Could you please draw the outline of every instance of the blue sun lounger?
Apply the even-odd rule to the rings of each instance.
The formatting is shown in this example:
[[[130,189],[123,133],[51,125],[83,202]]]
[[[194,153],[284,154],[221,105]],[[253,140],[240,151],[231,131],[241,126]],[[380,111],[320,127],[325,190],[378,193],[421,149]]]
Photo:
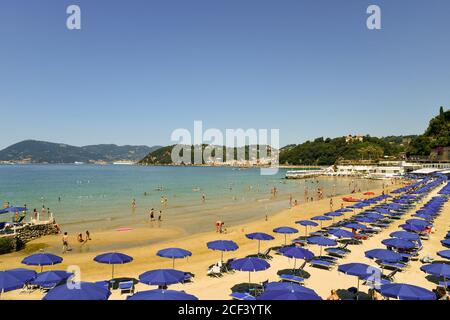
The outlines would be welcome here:
[[[256,300],[256,298],[252,296],[248,293],[238,292],[234,292],[229,295],[234,299],[232,300],[242,300],[247,301]]]
[[[305,279],[301,277],[293,275],[287,274],[281,274],[279,276],[282,281],[291,282],[302,285],[304,284]]]
[[[310,264],[311,266],[320,268],[330,270],[333,268],[334,264],[332,262],[321,259],[312,259],[310,262]]]

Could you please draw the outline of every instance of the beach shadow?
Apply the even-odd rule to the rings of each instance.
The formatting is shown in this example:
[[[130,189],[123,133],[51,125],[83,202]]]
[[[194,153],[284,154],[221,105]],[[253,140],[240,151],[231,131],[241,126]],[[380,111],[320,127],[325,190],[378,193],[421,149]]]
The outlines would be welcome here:
[[[258,283],[239,283],[230,288],[232,292],[242,292],[244,293],[249,291],[249,289],[253,289],[251,290],[258,289],[262,289],[262,285]]]
[[[352,288],[346,289],[340,289],[336,290],[337,295],[338,295],[341,300],[356,300],[356,295],[357,289],[353,287]],[[358,294],[358,300],[370,300],[370,296],[366,293],[359,291]]]
[[[439,285],[439,282],[442,281],[441,278],[433,275],[427,275],[425,278],[429,281],[435,284],[435,285]]]
[[[306,271],[302,269],[282,269],[284,270],[279,270],[277,273],[277,275],[284,275],[284,274],[297,276],[307,279],[311,277],[311,274]]]
[[[266,254],[261,254],[261,253],[259,254],[255,254],[249,255],[246,257],[250,258],[250,257],[263,259],[266,260],[271,260],[274,258],[270,255]]]

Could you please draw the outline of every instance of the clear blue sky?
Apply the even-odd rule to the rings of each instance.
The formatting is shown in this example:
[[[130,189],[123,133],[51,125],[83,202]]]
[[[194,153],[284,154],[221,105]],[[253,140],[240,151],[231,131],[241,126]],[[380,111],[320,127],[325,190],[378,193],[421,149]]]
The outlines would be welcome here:
[[[80,145],[103,143],[130,144],[169,144],[171,131],[177,128],[192,128],[194,120],[203,120],[205,127],[228,128],[280,128],[281,144],[297,143],[320,136],[337,136],[350,133],[380,135],[421,133],[441,105],[450,106],[450,1],[314,0],[107,0],[1,0],[0,5],[0,117],[1,121],[0,148],[28,138]],[[66,6],[77,3],[82,8],[82,31],[66,30]],[[382,10],[382,31],[369,31],[366,27],[366,9],[369,4],[379,4]]]

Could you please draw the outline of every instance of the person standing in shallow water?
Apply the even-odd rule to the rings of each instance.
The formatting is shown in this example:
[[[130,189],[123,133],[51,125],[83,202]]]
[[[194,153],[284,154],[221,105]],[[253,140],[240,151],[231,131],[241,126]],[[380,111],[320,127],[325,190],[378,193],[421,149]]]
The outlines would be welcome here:
[[[136,200],[133,198],[132,200],[131,207],[133,210],[136,208]]]

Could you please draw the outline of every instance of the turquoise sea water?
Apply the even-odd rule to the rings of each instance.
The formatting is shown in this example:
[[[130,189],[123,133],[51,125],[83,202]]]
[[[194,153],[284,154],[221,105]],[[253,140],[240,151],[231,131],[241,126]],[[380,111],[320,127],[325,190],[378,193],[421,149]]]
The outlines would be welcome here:
[[[316,195],[314,190],[319,186],[323,188],[326,196],[334,194],[348,194],[354,186],[362,191],[381,187],[382,182],[344,178],[324,178],[304,180],[283,180],[286,170],[280,169],[278,174],[273,176],[260,176],[260,169],[245,169],[241,170],[225,167],[151,167],[112,165],[108,166],[80,165],[2,165],[0,169],[0,202],[8,201],[13,205],[21,206],[26,203],[31,217],[32,208],[40,209],[44,205],[50,208],[58,222],[66,229],[77,230],[81,228],[102,229],[143,224],[148,222],[148,210],[154,208],[157,216],[159,210],[162,210],[163,223],[167,226],[175,226],[183,228],[187,233],[212,230],[217,219],[225,221],[228,225],[256,218],[262,218],[289,206],[289,193],[302,204],[304,198],[304,189],[308,188],[310,197]],[[272,200],[271,190],[275,186],[279,191],[277,198]],[[161,196],[168,197],[167,205],[161,205]],[[136,210],[131,209],[132,198],[136,199]],[[3,215],[2,222],[12,218],[7,215]],[[202,201],[203,192],[207,201]]]

